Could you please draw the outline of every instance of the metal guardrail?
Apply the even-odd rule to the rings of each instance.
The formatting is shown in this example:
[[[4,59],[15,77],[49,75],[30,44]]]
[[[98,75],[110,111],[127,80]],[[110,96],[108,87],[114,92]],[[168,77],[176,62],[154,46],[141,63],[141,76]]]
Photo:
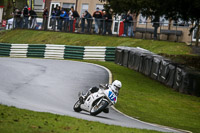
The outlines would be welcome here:
[[[8,44],[0,43],[0,56],[20,57],[24,57],[22,58],[29,57],[45,58],[50,59],[76,59],[93,60],[110,61],[114,61],[115,59],[115,47],[106,47],[86,46],[74,46],[62,45],[44,44],[46,45],[40,44]]]

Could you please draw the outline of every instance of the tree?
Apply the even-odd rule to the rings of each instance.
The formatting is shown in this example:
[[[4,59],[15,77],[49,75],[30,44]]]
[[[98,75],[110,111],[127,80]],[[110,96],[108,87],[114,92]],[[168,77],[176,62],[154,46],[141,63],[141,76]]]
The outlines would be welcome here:
[[[192,23],[195,22],[195,26],[190,29],[190,36],[193,31],[193,30],[196,29],[197,29],[196,36],[196,40],[195,45],[198,46],[199,39],[200,33],[199,35],[200,29],[200,13],[199,15],[200,9],[200,1],[198,0],[168,0],[167,3],[167,8],[164,9],[164,12],[167,17],[170,18],[175,19],[173,20],[182,19],[184,21],[191,21]]]
[[[136,13],[138,16],[138,14],[140,10],[139,1],[141,0],[125,0],[127,1],[119,0],[99,0],[102,2],[107,2],[107,4],[105,4],[105,7],[108,7],[112,9],[113,13],[117,14],[117,13],[121,14],[119,13],[127,13],[129,11],[133,12],[131,13]]]
[[[143,16],[150,17],[156,17],[164,15],[166,18],[175,20],[181,19],[184,21],[189,21],[194,22],[197,24],[189,30],[191,32],[196,28],[197,28],[196,37],[196,46],[198,46],[198,42],[200,34],[200,9],[200,1],[198,0],[125,0],[127,1],[121,0],[99,0],[101,1],[108,2],[106,3],[110,5],[110,8],[112,8],[113,12],[117,13],[121,13],[126,12],[130,10],[132,13],[136,13],[137,15],[141,12]]]
[[[27,4],[27,0],[16,0],[16,8],[23,9],[25,5],[26,7]]]

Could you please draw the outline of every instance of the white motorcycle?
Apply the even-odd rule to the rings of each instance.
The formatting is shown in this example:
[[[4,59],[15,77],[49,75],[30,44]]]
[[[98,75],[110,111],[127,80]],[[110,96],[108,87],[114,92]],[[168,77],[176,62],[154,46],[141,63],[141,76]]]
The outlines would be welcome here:
[[[88,112],[92,115],[95,116],[102,112],[107,113],[109,113],[109,109],[107,108],[110,104],[110,106],[116,104],[117,102],[117,95],[112,91],[110,87],[109,87],[106,89],[104,89],[101,85],[100,88],[98,91],[98,92],[93,93],[88,96],[83,104],[82,104],[79,99],[75,104],[73,108],[75,110],[73,111],[79,112],[83,110],[84,111]]]

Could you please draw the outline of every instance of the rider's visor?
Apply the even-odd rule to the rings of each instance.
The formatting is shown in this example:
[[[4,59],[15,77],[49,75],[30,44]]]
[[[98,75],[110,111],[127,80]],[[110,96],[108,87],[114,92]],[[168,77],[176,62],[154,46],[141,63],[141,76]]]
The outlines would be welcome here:
[[[119,91],[120,89],[120,87],[119,87],[115,85],[114,85],[117,90]]]

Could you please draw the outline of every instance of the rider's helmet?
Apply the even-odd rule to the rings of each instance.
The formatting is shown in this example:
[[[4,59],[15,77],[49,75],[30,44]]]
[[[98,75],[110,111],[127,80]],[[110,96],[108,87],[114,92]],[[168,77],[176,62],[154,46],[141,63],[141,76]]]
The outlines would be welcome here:
[[[112,83],[111,88],[117,95],[118,93],[118,92],[122,86],[121,82],[118,80],[116,80]]]

